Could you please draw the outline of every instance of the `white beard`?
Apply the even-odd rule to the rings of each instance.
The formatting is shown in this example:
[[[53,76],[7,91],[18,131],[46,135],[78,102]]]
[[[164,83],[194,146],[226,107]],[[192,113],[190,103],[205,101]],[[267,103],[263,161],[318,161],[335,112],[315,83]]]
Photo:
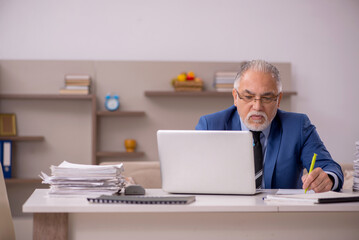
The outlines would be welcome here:
[[[275,115],[274,113],[272,119],[268,119],[268,117],[266,113],[257,111],[251,111],[251,113],[250,111],[244,120],[244,123],[249,130],[256,131],[262,131],[268,127],[271,123]],[[264,123],[260,125],[255,125],[250,123],[249,120],[252,115],[259,115],[263,117],[264,119]],[[274,109],[275,113],[277,110],[278,109]],[[253,122],[255,122],[254,120]]]

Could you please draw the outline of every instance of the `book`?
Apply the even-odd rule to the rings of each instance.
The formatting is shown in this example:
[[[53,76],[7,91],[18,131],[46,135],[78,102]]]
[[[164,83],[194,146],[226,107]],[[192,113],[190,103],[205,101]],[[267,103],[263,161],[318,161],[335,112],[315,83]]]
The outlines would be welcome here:
[[[59,91],[60,94],[83,94],[85,95],[90,93],[91,79],[89,75],[65,75],[65,85],[63,89],[62,87]]]
[[[220,72],[216,72],[215,75],[216,78],[235,78],[237,76],[238,72],[234,71],[224,71]]]
[[[214,87],[219,88],[230,88],[232,91],[233,87],[233,83],[216,83],[214,86]]]
[[[112,195],[110,196],[104,195],[101,196],[96,198],[87,198],[87,200],[91,203],[111,203],[132,204],[187,204],[191,203],[195,201],[195,196],[138,196],[116,195]]]
[[[89,81],[73,81],[65,80],[65,86],[90,86],[91,82]]]
[[[83,90],[89,90],[89,86],[74,85],[67,85],[66,84],[65,89],[69,89],[76,90],[74,89],[78,90],[80,89]]]
[[[88,81],[90,80],[90,76],[88,75],[78,75],[75,74],[71,75],[65,75],[65,80],[77,80],[84,81]]]
[[[82,94],[84,95],[89,94],[89,89],[69,89],[63,88],[59,90],[59,93],[62,94]]]
[[[327,191],[329,192],[307,194],[303,194],[283,195],[267,195],[264,199],[264,200],[269,201],[277,201],[298,202],[302,202],[318,204],[327,203],[351,202],[359,201],[359,194],[343,193],[331,191]]]
[[[91,84],[91,79],[89,75],[65,75],[65,87],[70,86],[85,86],[89,87]]]
[[[215,88],[216,91],[221,92],[232,92],[233,88]]]
[[[8,140],[2,140],[4,141],[0,141],[0,154],[1,162],[4,178],[11,178],[12,176],[11,172],[12,166],[12,142]]]

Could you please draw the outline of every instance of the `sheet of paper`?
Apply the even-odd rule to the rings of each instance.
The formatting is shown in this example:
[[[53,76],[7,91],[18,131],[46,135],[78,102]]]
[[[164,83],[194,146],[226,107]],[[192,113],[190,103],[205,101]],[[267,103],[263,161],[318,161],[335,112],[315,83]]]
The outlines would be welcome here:
[[[353,194],[336,192],[332,191],[328,191],[328,192],[319,193],[309,194],[305,194],[287,195],[281,195],[280,197],[291,199],[311,199],[328,198],[335,198],[346,197],[350,197],[354,196]]]
[[[334,199],[347,198],[351,198],[357,196],[359,196],[359,194],[345,193],[341,193],[332,191],[328,191],[328,192],[308,194],[302,194],[282,195],[267,195],[265,199],[267,201],[278,201],[297,202],[318,203],[318,199]]]
[[[123,168],[123,164],[122,163],[114,165],[94,165],[80,164],[70,163],[66,161],[64,161],[57,167],[64,168],[69,168],[86,169],[110,169],[114,167],[122,169]]]
[[[287,195],[300,194],[304,194],[305,190],[301,189],[279,189],[276,193],[276,195]],[[312,190],[310,190],[306,192],[308,193],[306,194],[311,194],[316,193]]]

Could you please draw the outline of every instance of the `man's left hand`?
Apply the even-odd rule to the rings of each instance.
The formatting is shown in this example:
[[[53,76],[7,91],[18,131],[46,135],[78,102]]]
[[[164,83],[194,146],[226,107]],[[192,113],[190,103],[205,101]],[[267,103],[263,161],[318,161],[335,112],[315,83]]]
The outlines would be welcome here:
[[[327,173],[325,173],[322,169],[318,167],[313,170],[309,175],[307,174],[303,176],[302,177],[303,186],[302,187],[303,189],[314,190],[316,193],[329,191],[331,190],[333,186],[333,182],[332,181],[329,177]]]

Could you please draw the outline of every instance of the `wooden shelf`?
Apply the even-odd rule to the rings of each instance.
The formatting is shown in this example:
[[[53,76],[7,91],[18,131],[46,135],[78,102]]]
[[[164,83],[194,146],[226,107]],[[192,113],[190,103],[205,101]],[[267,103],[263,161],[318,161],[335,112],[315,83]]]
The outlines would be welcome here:
[[[132,158],[137,158],[142,157],[144,156],[144,152],[113,152],[103,151],[101,152],[97,152],[96,156],[99,157],[115,157]]]
[[[94,94],[83,95],[77,94],[16,94],[13,93],[9,94],[0,94],[0,100],[68,100],[90,101],[91,103],[92,137],[91,143],[92,147],[92,154],[91,152],[92,159],[92,163],[96,163],[96,150],[95,150],[97,142],[96,137],[96,108],[97,110],[96,103],[96,95]],[[5,139],[17,141],[43,141],[44,137],[40,136],[36,136],[32,137],[0,137],[0,139]]]
[[[19,178],[8,178],[10,179],[5,179],[5,183],[7,184],[11,184],[26,183],[36,183],[40,184],[42,181],[42,179],[38,178],[31,178],[27,179]]]
[[[145,112],[143,111],[116,111],[112,112],[108,111],[98,111],[97,114],[97,116],[101,116],[108,117],[106,116],[121,117],[140,117],[145,115]]]
[[[145,91],[145,96],[150,97],[232,97],[232,92],[222,92],[212,91],[192,92],[186,92],[166,91]],[[284,93],[283,91],[283,96],[286,96],[297,95],[297,92],[293,91],[285,91]]]
[[[96,97],[94,96],[96,95],[89,94],[91,95],[74,95],[54,94],[0,94],[0,99],[4,99],[23,100],[91,100]]]
[[[43,141],[44,139],[44,137],[42,136],[0,136],[0,140],[4,140],[19,141]]]

